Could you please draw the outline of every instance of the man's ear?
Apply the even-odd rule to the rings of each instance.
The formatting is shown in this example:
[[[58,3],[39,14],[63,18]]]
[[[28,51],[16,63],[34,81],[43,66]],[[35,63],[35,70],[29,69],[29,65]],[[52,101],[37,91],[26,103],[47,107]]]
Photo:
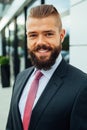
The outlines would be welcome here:
[[[60,33],[60,37],[61,43],[64,41],[65,33],[65,29],[62,29]]]

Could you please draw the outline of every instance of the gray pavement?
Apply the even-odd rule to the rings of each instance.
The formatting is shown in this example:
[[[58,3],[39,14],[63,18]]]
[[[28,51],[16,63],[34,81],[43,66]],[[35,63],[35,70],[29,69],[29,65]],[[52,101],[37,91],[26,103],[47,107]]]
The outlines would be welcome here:
[[[5,130],[7,120],[9,109],[11,97],[12,91],[12,87],[10,87],[2,88],[1,83],[0,81],[0,130]]]

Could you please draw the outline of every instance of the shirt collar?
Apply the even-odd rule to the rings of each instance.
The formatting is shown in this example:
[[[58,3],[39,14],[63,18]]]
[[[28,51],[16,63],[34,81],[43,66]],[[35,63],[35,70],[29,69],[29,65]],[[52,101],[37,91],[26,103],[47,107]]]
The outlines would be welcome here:
[[[56,69],[59,65],[62,59],[62,57],[61,52],[56,60],[55,64],[52,66],[50,70],[44,71],[46,70],[41,70],[41,71],[44,75],[45,76],[46,76],[49,80]]]

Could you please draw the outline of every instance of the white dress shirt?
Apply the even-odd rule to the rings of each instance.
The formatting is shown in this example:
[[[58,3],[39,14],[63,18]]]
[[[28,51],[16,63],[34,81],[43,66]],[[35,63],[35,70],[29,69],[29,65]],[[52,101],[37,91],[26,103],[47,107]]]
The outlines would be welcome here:
[[[44,74],[43,75],[40,79],[39,81],[39,85],[37,94],[36,98],[34,102],[33,109],[36,104],[38,100],[45,88],[48,82],[53,74],[55,70],[58,66],[60,63],[62,59],[62,57],[60,53],[58,57],[59,58],[57,58],[55,63],[52,67],[51,69],[46,71],[42,70],[40,71]],[[26,84],[26,85],[22,94],[19,102],[19,109],[21,116],[22,120],[23,119],[24,109],[28,94],[30,87],[35,75],[34,75],[36,70],[36,68],[34,71],[29,78],[29,79]]]

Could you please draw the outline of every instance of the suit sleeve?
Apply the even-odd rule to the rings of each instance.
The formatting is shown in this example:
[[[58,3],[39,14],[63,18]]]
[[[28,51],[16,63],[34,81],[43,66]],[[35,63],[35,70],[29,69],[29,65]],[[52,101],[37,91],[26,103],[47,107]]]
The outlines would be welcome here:
[[[17,98],[16,98],[18,93],[16,92],[19,92],[19,89],[22,83],[23,80],[24,82],[26,80],[26,78],[25,79],[24,81],[24,76],[25,78],[26,76],[26,71],[28,70],[24,71],[18,74],[15,81],[14,82],[13,88],[12,91],[12,95],[11,100],[10,107],[9,111],[8,116],[6,127],[6,130],[20,130],[22,127],[21,120],[20,122],[19,118],[16,117],[19,117],[18,103],[17,100],[18,102]]]
[[[7,121],[6,128],[5,130],[13,130],[12,125],[13,124],[12,121],[12,113],[11,109],[11,105],[10,103],[10,108]]]
[[[87,130],[87,86],[82,90],[81,90],[74,104],[71,116],[70,126],[70,130]]]

